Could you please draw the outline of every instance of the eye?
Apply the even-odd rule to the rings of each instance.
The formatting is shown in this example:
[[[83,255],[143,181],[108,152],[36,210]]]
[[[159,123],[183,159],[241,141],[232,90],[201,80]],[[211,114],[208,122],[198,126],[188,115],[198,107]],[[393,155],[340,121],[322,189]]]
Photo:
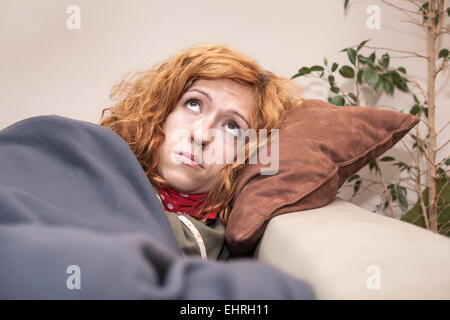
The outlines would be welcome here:
[[[234,121],[229,121],[231,122],[226,123],[226,126],[228,126],[229,130],[230,133],[237,137],[240,136],[242,131],[238,124]]]
[[[190,98],[190,99],[185,100],[184,105],[187,107],[191,109],[199,107],[198,108],[198,110],[193,110],[196,111],[200,111],[201,107],[201,102],[197,99]]]

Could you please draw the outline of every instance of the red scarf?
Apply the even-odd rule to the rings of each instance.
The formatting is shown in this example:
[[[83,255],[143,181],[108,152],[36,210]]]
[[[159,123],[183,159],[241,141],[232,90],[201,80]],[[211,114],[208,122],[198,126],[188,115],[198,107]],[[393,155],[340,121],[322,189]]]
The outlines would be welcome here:
[[[192,216],[197,219],[201,219],[205,217],[208,219],[215,219],[217,215],[217,211],[212,211],[207,213],[197,214],[197,211],[205,205],[204,201],[199,201],[205,197],[207,193],[195,194],[185,194],[177,191],[169,187],[163,188],[157,186],[158,192],[163,204],[166,211],[177,213],[178,215],[182,215],[186,214]],[[200,203],[195,204],[198,200]]]

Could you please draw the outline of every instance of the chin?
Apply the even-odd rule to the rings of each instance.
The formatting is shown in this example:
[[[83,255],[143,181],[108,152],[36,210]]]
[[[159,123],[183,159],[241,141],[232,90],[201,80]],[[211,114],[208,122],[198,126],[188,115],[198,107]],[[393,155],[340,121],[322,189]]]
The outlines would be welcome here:
[[[187,194],[194,193],[203,193],[207,191],[202,191],[205,185],[200,183],[202,182],[197,178],[189,176],[185,171],[178,167],[167,171],[164,173],[164,169],[161,176],[165,179],[170,186],[180,192],[187,193]]]

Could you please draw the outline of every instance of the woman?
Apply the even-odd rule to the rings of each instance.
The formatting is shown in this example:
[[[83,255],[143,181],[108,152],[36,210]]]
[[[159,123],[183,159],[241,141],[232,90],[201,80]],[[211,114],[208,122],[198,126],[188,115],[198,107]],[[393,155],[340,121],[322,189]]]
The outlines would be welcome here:
[[[104,110],[100,124],[113,130],[127,142],[135,154],[162,203],[179,246],[185,255],[198,255],[205,259],[226,259],[229,255],[225,245],[225,225],[231,209],[230,205],[237,178],[247,163],[250,155],[261,146],[245,142],[245,163],[236,160],[237,153],[243,150],[236,141],[249,130],[275,129],[280,127],[284,117],[291,109],[302,101],[300,88],[294,81],[279,77],[263,69],[252,59],[226,45],[203,44],[191,47],[172,57],[153,69],[139,72],[114,87],[110,97],[118,103]],[[204,160],[213,152],[215,161]]]

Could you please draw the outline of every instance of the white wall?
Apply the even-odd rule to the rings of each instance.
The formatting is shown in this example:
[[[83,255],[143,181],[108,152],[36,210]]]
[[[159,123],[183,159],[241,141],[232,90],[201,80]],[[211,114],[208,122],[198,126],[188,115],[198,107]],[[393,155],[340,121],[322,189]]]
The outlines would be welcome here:
[[[108,96],[112,86],[126,73],[149,67],[188,46],[202,41],[215,41],[229,44],[259,61],[262,66],[282,76],[290,77],[303,65],[321,64],[325,55],[329,61],[344,62],[347,56],[339,50],[370,38],[373,46],[422,51],[426,49],[424,34],[413,25],[399,22],[407,17],[378,1],[353,0],[346,15],[343,9],[343,1],[318,0],[314,1],[286,0],[271,1],[267,0],[194,0],[186,1],[164,0],[71,0],[0,0],[0,129],[22,119],[36,115],[55,114],[95,122],[99,120],[101,110],[110,103]],[[438,76],[437,127],[441,128],[449,119],[450,85],[450,71]],[[402,65],[422,82],[426,76],[425,62],[415,58],[401,60],[392,59],[391,64]],[[300,79],[306,90],[306,97],[326,99],[328,92],[327,85],[315,79]],[[72,3],[81,8],[81,30],[69,30],[66,26],[67,8]],[[366,27],[367,6],[375,4],[381,8],[381,30],[371,30]],[[383,98],[377,102],[408,110],[412,105],[412,98],[398,93],[394,98]],[[369,194],[356,199],[355,203],[372,208],[367,202],[374,197]],[[389,151],[401,157],[406,155],[398,146]],[[438,145],[450,137],[448,128],[438,140]],[[449,146],[438,155],[439,159],[447,155],[449,150]],[[449,38],[445,37],[442,45],[449,48]],[[373,97],[365,103],[372,103],[377,99]]]

